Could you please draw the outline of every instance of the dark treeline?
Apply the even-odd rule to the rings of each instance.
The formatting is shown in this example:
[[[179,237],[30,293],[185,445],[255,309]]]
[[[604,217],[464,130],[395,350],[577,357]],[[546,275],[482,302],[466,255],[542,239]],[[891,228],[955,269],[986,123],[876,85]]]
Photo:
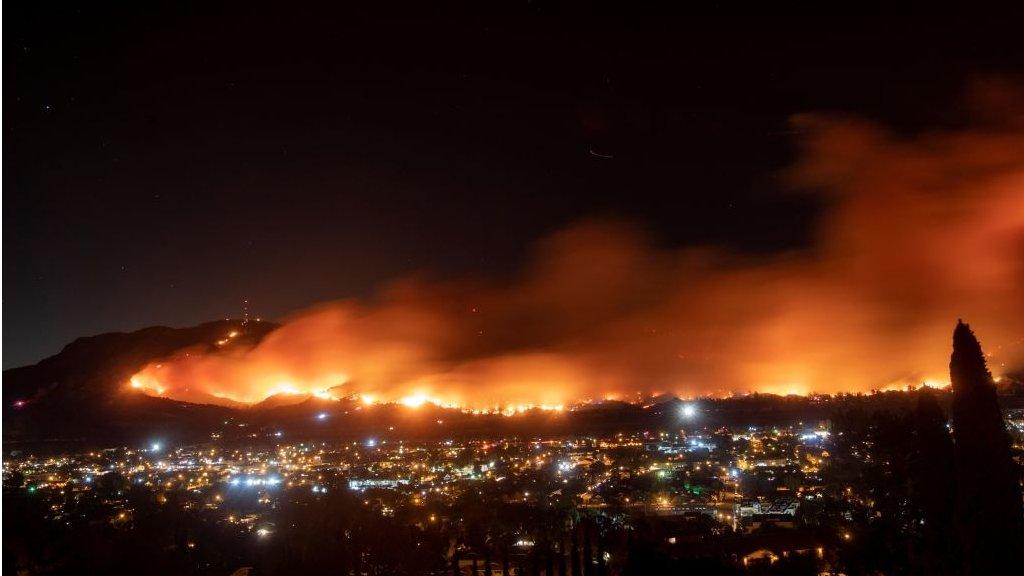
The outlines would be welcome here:
[[[843,413],[834,424],[842,432],[829,474],[834,485],[854,485],[871,496],[876,518],[864,520],[865,537],[844,562],[847,572],[951,576],[1014,573],[1019,565],[1019,554],[1022,547],[1022,505],[1019,468],[1012,456],[1011,440],[996,398],[996,389],[978,341],[967,325],[959,322],[954,332],[950,369],[952,387],[951,418],[947,417],[935,393],[925,387],[917,392],[916,407],[888,411]],[[861,445],[871,446],[873,458],[869,463],[847,457]]]

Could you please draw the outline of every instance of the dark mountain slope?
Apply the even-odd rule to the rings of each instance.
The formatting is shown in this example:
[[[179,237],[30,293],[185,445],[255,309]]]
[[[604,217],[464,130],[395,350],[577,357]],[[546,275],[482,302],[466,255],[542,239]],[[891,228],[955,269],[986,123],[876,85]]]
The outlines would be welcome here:
[[[166,428],[169,434],[191,436],[193,431],[208,430],[207,422],[218,419],[231,412],[228,408],[188,404],[126,392],[129,378],[148,363],[164,358],[183,348],[213,349],[217,341],[233,329],[242,333],[230,346],[251,346],[275,328],[276,324],[224,320],[187,328],[151,327],[128,333],[111,333],[78,339],[65,347],[61,352],[34,365],[7,370],[3,374],[3,440],[5,444],[45,441],[52,442],[133,438],[144,429]]]

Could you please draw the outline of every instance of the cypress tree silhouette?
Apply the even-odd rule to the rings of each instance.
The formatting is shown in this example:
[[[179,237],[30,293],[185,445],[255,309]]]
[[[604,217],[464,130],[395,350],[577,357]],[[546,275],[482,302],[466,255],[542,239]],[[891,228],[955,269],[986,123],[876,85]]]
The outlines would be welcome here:
[[[583,574],[586,576],[594,576],[594,570],[592,562],[592,551],[591,526],[590,522],[585,522],[583,526],[584,533],[583,542],[582,563],[583,561]]]
[[[582,572],[580,564],[579,546],[578,539],[578,525],[574,525],[572,530],[571,537],[571,560],[572,576],[582,576]]]
[[[954,332],[950,372],[953,394],[952,414],[955,461],[958,490],[957,508],[965,573],[971,576],[1001,573],[1017,564],[1021,543],[1022,505],[1018,471],[1011,456],[1010,441],[997,400],[994,383],[978,341],[968,325],[959,320]]]
[[[554,576],[554,558],[551,543],[546,541],[545,546],[545,576]]]
[[[363,568],[361,541],[358,535],[354,534],[352,540],[352,547],[354,560],[354,564],[353,566],[355,575],[362,574]]]
[[[558,554],[558,559],[557,572],[558,576],[567,576],[567,568],[565,551],[566,543],[564,535],[559,537]]]
[[[349,540],[345,535],[343,531],[341,534],[339,550],[339,555],[340,573],[347,576],[350,572],[349,567],[349,547],[350,549]]]
[[[955,573],[955,542],[953,536],[955,532],[954,510],[950,503],[956,501],[956,490],[953,441],[946,426],[947,419],[933,392],[925,386],[918,393],[917,405],[914,414],[914,435],[913,452],[910,464],[910,498],[917,511],[915,531],[917,536],[912,546],[912,556],[915,570],[917,574],[941,576]]]

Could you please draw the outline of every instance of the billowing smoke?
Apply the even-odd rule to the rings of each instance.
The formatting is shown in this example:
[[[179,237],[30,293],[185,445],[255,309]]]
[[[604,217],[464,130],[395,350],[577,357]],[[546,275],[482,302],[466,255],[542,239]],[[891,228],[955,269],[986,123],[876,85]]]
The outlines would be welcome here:
[[[1020,366],[1024,351],[1024,122],[1004,92],[983,91],[979,119],[973,128],[900,136],[867,121],[818,115],[799,116],[793,120],[803,148],[788,176],[795,193],[824,194],[827,207],[820,217],[813,247],[757,259],[714,247],[657,249],[641,228],[625,222],[585,221],[540,241],[529,264],[515,280],[506,282],[401,280],[385,287],[371,300],[331,302],[296,314],[252,350],[177,357],[148,367],[135,378],[136,386],[186,400],[207,394],[250,403],[280,392],[317,392],[339,397],[358,394],[381,401],[434,401],[479,408],[525,405],[566,405],[587,399],[664,392],[688,396],[753,391],[784,393],[855,391],[947,380],[951,328],[959,317],[969,321],[982,339],[995,375]]]

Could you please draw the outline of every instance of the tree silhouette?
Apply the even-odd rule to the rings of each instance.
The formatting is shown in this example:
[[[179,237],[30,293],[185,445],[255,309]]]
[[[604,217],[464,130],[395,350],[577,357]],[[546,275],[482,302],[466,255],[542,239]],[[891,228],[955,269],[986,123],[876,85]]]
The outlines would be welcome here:
[[[557,572],[558,576],[567,576],[566,549],[566,541],[564,535],[559,535],[558,552],[558,557]]]
[[[910,466],[910,498],[914,505],[913,528],[917,537],[913,543],[913,560],[916,573],[940,576],[953,573],[954,543],[953,535],[955,531],[954,509],[951,503],[955,501],[956,490],[953,442],[946,425],[947,419],[933,392],[925,386],[918,393],[918,399],[914,414],[914,440]]]
[[[571,533],[571,570],[572,576],[582,576],[578,543],[578,532],[579,530],[578,525],[573,525]]]
[[[1021,540],[1022,506],[1018,471],[1011,456],[1010,441],[997,400],[995,386],[978,341],[968,325],[959,320],[954,332],[950,372],[953,393],[952,414],[955,461],[958,490],[957,508],[965,573],[969,575],[996,574],[1016,565],[1019,558]]]
[[[590,521],[585,521],[583,524],[584,535],[583,540],[583,551],[582,555],[583,569],[583,574],[586,576],[593,576],[592,553],[592,542],[591,538],[592,528]]]

